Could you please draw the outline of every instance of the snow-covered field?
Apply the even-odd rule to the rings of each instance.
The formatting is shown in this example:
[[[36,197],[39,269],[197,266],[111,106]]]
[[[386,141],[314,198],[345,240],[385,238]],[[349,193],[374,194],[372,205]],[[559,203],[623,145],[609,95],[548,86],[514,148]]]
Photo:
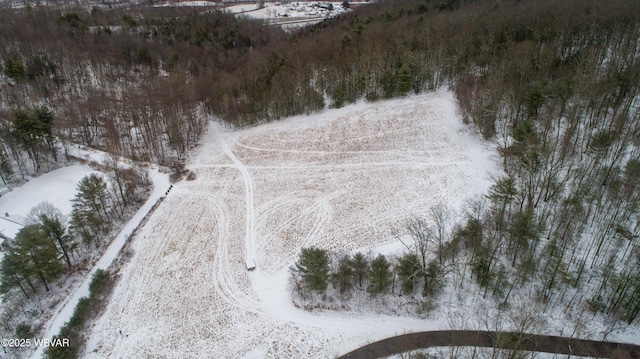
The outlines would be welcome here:
[[[77,185],[84,176],[97,172],[85,165],[75,165],[61,168],[31,179],[26,183],[18,187],[13,188],[12,192],[6,194],[0,197],[0,212],[3,218],[8,214],[11,216],[27,217],[31,209],[40,203],[46,201],[51,203],[61,210],[64,214],[69,215],[72,209],[72,200],[76,193]],[[3,233],[13,238],[22,226],[4,220],[0,220],[0,230],[4,230]]]
[[[255,4],[241,4],[228,6],[223,9],[225,11],[256,19],[261,19],[272,25],[276,25],[281,27],[286,30],[290,30],[320,22],[327,18],[333,18],[350,9],[343,8],[341,2],[330,3],[326,2],[293,2],[286,4],[275,2],[267,2],[261,7]]]
[[[61,168],[31,179],[23,185],[13,188],[12,191],[0,197],[0,232],[11,238],[15,238],[15,235],[22,229],[26,219],[31,209],[40,203],[46,201],[51,203],[61,210],[64,214],[69,215],[72,209],[72,200],[76,193],[76,188],[79,181],[85,176],[95,172],[89,166],[81,165],[76,165]],[[4,253],[0,251],[0,262]],[[0,305],[2,300],[0,297]]]
[[[328,18],[332,18],[338,16],[342,13],[351,10],[343,8],[342,2],[292,2],[288,3],[274,2],[269,2],[263,3],[261,7],[256,3],[226,4],[209,1],[178,1],[153,5],[153,7],[216,7],[227,12],[251,18],[264,20],[268,24],[280,26],[286,30],[290,30],[320,22]],[[371,2],[359,2],[353,4],[365,5]]]
[[[158,4],[152,6],[154,7],[213,7],[220,6],[220,3],[219,3],[212,1],[181,1],[179,2],[173,2],[162,4]]]
[[[292,306],[288,290],[288,268],[296,261],[300,248],[313,245],[339,252],[365,251],[394,248],[392,230],[411,216],[425,216],[432,205],[443,202],[456,209],[467,198],[484,193],[492,182],[490,176],[500,174],[499,159],[491,144],[483,141],[462,124],[452,92],[440,92],[375,103],[363,103],[233,132],[214,123],[187,166],[197,174],[196,180],[177,183],[131,244],[136,254],[124,268],[105,312],[90,329],[86,358],[157,358],[326,358],[342,354],[372,341],[409,331],[449,328],[449,319],[444,315],[427,319],[390,317],[382,315],[346,313],[308,313]],[[250,272],[245,269],[245,259],[254,259],[258,268]]]
[[[225,7],[225,11],[233,13],[241,13],[252,18],[261,19],[269,19],[279,17],[290,17],[299,18],[310,17],[315,18],[336,16],[347,10],[343,8],[341,2],[328,3],[324,1],[323,6],[331,3],[332,9],[319,7],[320,3],[306,2],[297,2],[286,4],[267,2],[261,8],[254,4],[242,4],[229,6]]]

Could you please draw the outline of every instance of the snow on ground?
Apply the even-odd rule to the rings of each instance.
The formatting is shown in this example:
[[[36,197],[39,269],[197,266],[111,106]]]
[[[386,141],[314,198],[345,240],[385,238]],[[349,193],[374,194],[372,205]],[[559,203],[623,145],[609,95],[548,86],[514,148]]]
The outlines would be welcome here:
[[[234,5],[225,7],[224,10],[233,14],[244,13],[244,12],[255,11],[260,9],[258,5],[256,4],[249,3],[245,3],[245,4]]]
[[[469,132],[462,124],[452,92],[441,92],[376,103],[362,103],[306,116],[301,116],[232,133],[214,123],[188,167],[198,175],[195,180],[178,183],[138,234],[132,245],[135,255],[123,269],[105,313],[88,333],[86,357],[278,358],[293,357],[324,358],[347,352],[369,342],[409,331],[448,328],[447,319],[443,317],[430,320],[350,313],[308,313],[292,306],[287,286],[288,269],[295,261],[301,247],[313,245],[337,251],[370,250],[391,241],[391,229],[412,216],[425,216],[430,206],[442,201],[456,208],[465,198],[486,192],[491,183],[490,176],[499,172],[499,159],[490,145]],[[254,258],[258,268],[251,272],[246,270],[244,260]]]
[[[96,172],[88,166],[82,165],[74,165],[61,168],[31,179],[24,184],[18,187],[14,187],[12,192],[6,194],[0,197],[0,215],[4,218],[6,214],[27,217],[31,209],[40,203],[46,201],[52,203],[65,214],[70,215],[72,208],[71,200],[75,197],[78,182],[85,176]],[[12,238],[23,227],[14,223],[4,220],[0,220],[0,230],[4,229],[3,233]]]
[[[89,287],[93,274],[99,269],[107,269],[117,256],[131,234],[138,226],[160,197],[162,197],[170,186],[169,177],[166,173],[162,173],[156,168],[150,171],[150,177],[153,183],[153,191],[145,203],[127,223],[123,227],[119,234],[115,237],[102,256],[94,266],[80,286],[76,288],[72,294],[68,296],[62,304],[57,307],[56,312],[53,317],[46,325],[46,331],[42,338],[51,338],[55,335],[58,335],[61,327],[70,319],[77,304],[81,298],[89,295]],[[35,358],[41,358],[45,348],[41,345],[32,357]]]
[[[214,6],[212,7],[220,6],[220,3],[218,3],[211,1],[181,1],[179,2],[174,2],[163,4],[157,4],[152,6],[155,7],[209,7]]]
[[[242,4],[225,7],[225,11],[236,14],[242,14],[249,17],[257,19],[292,18],[321,18],[334,17],[347,10],[344,9],[341,2],[331,3],[334,9],[330,10],[313,5],[319,5],[320,3],[303,2],[284,4],[267,2],[263,7],[259,7],[255,4]],[[325,5],[329,3],[322,3]]]
[[[13,187],[11,192],[5,194],[0,197],[0,232],[11,238],[15,238],[15,235],[23,228],[23,224],[31,209],[40,203],[46,201],[52,203],[65,214],[70,215],[72,208],[71,200],[75,197],[78,182],[85,176],[95,172],[89,166],[79,165],[75,165],[58,169],[42,175],[36,178],[32,178],[24,184],[18,187]],[[4,253],[0,252],[0,262],[2,259]],[[0,297],[0,305],[2,300]]]

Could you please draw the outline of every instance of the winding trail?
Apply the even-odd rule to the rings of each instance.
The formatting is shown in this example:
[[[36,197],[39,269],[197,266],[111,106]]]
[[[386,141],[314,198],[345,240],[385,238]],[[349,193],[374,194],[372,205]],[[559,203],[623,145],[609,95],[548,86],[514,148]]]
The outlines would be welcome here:
[[[220,141],[220,144],[226,154],[233,162],[242,175],[246,191],[246,237],[245,241],[246,251],[246,256],[245,260],[248,267],[250,263],[254,263],[256,250],[255,245],[256,237],[255,220],[254,191],[252,178],[247,168],[242,161],[237,158],[227,143],[218,126],[214,126],[217,136]]]
[[[623,359],[631,359],[640,358],[640,346],[636,345],[543,335],[527,334],[521,334],[510,332],[477,331],[461,330],[449,330],[412,333],[388,338],[362,347],[340,357],[337,359],[368,359],[379,358],[414,350],[432,347],[453,346],[468,346],[523,350],[529,351],[602,358]]]

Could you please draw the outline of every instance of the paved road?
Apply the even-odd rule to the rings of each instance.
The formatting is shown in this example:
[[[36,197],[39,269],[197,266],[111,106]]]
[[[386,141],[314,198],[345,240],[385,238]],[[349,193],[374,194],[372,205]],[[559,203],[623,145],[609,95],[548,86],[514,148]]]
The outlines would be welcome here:
[[[636,345],[551,336],[527,334],[520,335],[516,333],[483,331],[451,331],[439,331],[423,332],[407,334],[385,339],[355,350],[338,358],[339,359],[368,359],[379,358],[412,350],[431,347],[444,346],[465,346],[492,347],[506,349],[513,349],[542,352],[602,358],[623,359],[640,359],[640,346]]]

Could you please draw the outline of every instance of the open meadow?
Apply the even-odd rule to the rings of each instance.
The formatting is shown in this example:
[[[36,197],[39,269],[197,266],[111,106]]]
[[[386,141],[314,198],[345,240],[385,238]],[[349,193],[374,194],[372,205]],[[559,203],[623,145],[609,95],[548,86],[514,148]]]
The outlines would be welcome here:
[[[177,183],[135,238],[130,248],[136,253],[124,267],[105,312],[88,333],[87,357],[142,358],[206,357],[233,358],[332,357],[374,340],[411,330],[446,328],[447,318],[419,319],[370,314],[306,312],[293,306],[289,297],[288,268],[295,262],[301,247],[316,246],[342,253],[398,247],[392,232],[410,217],[425,217],[430,207],[441,202],[457,209],[465,199],[483,194],[491,184],[491,176],[500,175],[497,152],[462,123],[452,92],[442,91],[383,102],[358,104],[232,132],[214,122],[187,165],[197,178]],[[246,270],[245,260],[255,260],[256,270]]]

